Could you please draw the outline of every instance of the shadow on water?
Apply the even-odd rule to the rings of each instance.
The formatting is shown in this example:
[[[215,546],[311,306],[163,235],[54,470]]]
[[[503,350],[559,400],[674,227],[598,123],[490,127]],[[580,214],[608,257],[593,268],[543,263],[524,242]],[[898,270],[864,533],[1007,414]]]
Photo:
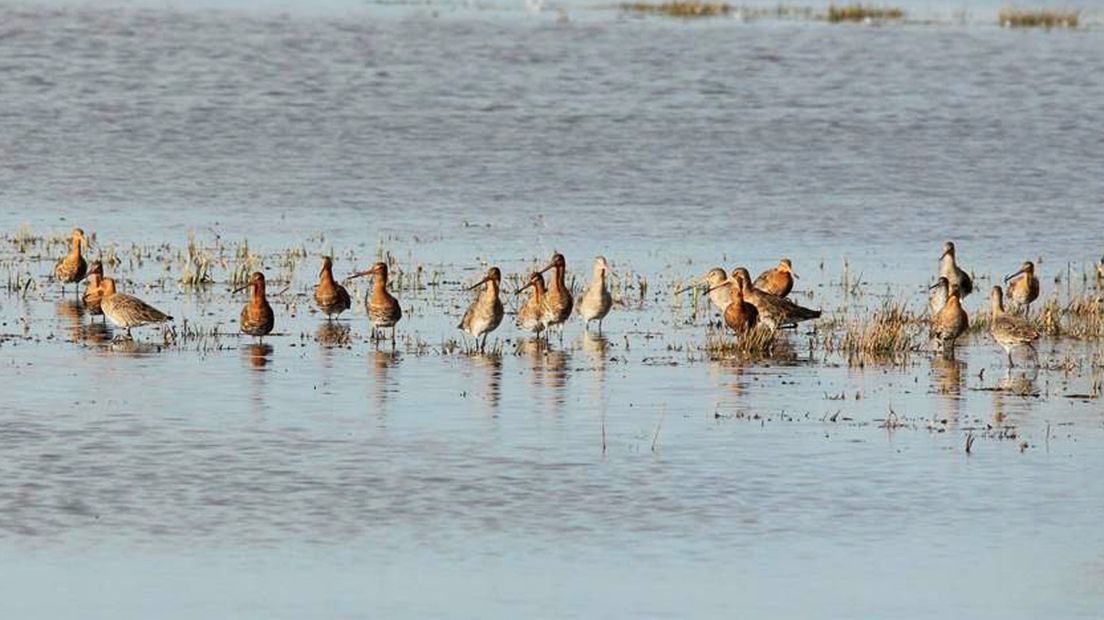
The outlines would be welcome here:
[[[244,351],[249,367],[253,370],[264,372],[271,361],[274,349],[272,345],[267,343],[251,343],[245,347]]]

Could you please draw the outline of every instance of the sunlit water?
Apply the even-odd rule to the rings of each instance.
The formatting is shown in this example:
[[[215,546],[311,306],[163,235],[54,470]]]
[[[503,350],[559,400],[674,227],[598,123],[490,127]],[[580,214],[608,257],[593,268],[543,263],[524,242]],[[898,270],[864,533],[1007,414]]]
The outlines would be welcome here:
[[[1104,41],[1099,32],[1010,32],[983,24],[832,27],[823,23],[639,20],[612,11],[524,12],[328,5],[325,11],[230,3],[229,9],[43,8],[25,2],[4,10],[0,38],[0,232],[63,235],[79,224],[120,255],[123,286],[195,327],[229,334],[164,346],[159,328],[137,330],[138,345],[111,345],[47,278],[61,247],[26,256],[4,241],[2,275],[32,274],[39,286],[0,296],[0,374],[4,382],[0,500],[4,617],[720,617],[1095,618],[1104,604],[1104,539],[1098,521],[1104,501],[1104,416],[1091,393],[1098,344],[1047,339],[1039,346],[1043,369],[1007,369],[1001,351],[984,335],[966,340],[953,364],[921,352],[901,364],[855,366],[813,344],[809,327],[787,336],[777,359],[707,361],[705,317],[670,295],[673,285],[716,264],[760,270],[789,255],[800,273],[798,301],[834,312],[847,304],[871,311],[887,296],[920,307],[943,241],[952,237],[983,291],[1025,259],[1039,261],[1045,295],[1072,290],[1103,251]],[[485,261],[524,274],[558,248],[581,285],[595,253],[611,259],[625,304],[605,322],[605,340],[584,336],[578,321],[546,352],[521,343],[509,317],[497,334],[503,355],[442,354]],[[434,285],[399,293],[406,312],[396,352],[370,344],[363,307],[345,316],[337,335],[309,308],[320,253],[334,252],[339,276],[369,265],[381,249]],[[242,298],[227,293],[234,247],[245,239],[275,283],[278,334],[255,346],[233,335]],[[155,259],[185,245],[189,236],[227,261],[204,294],[181,289],[179,263]],[[865,281],[863,296],[844,299],[839,281]],[[289,262],[276,254],[291,247],[308,255]]]

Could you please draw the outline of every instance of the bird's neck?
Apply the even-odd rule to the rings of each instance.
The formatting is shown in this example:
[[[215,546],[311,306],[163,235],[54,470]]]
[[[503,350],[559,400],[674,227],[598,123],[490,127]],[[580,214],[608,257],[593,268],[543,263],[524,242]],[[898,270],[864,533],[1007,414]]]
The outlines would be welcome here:
[[[326,285],[331,285],[335,284],[332,272],[332,268],[327,266],[323,268],[320,278],[320,283]]]
[[[266,290],[265,283],[259,282],[254,284],[252,291],[252,303],[255,305],[262,305],[265,301],[265,294]]]

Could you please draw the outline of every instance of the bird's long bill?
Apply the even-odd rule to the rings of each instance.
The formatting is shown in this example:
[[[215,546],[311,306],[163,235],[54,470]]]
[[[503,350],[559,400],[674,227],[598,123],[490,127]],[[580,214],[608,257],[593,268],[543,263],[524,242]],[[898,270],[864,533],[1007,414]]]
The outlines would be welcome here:
[[[473,290],[481,286],[490,280],[491,278],[489,275],[475,284],[466,288],[465,290]]]
[[[706,290],[706,294],[707,294],[713,291],[721,288],[727,285],[731,284],[731,282],[726,280],[726,281],[722,283],[715,286],[711,287]]]
[[[555,267],[555,262],[552,262],[538,272],[542,274]]]
[[[674,294],[677,295],[681,294],[687,291],[703,285],[703,278],[696,278],[691,281],[691,283],[675,291]]]
[[[941,259],[949,254],[950,254],[951,250],[949,249],[945,249],[947,250],[944,250],[940,257],[940,259]]]
[[[940,287],[941,285],[941,281],[937,281],[936,283],[929,287],[929,290],[935,290],[935,289]]]
[[[1015,277],[1024,273],[1024,271],[1021,267],[1021,269],[1014,273],[1005,277],[1004,282],[1008,282]]]
[[[357,272],[347,277],[346,281],[356,278],[371,275],[375,272],[371,269],[366,271]]]
[[[250,282],[232,291],[232,294],[236,294],[249,288],[252,286],[252,282]]]
[[[526,284],[518,289],[518,290],[514,292],[514,296],[519,295],[524,291],[532,286],[533,286],[533,281],[531,281]]]

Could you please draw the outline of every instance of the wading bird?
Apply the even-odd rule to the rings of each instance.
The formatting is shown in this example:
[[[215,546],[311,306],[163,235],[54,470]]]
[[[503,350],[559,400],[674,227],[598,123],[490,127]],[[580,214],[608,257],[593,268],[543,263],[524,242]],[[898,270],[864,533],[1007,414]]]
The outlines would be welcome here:
[[[750,275],[746,268],[738,267],[733,273],[738,272],[744,283],[742,294],[746,301],[754,305],[758,313],[758,320],[772,330],[780,328],[793,326],[802,321],[818,318],[822,315],[821,310],[814,310],[799,305],[789,300],[761,291],[751,284]]]
[[[586,329],[589,330],[590,321],[598,320],[598,334],[602,333],[602,321],[609,312],[612,306],[612,298],[607,286],[606,278],[608,271],[608,265],[605,257],[599,256],[595,258],[591,284],[581,298],[578,307],[579,313],[586,323]]]
[[[757,277],[753,284],[756,288],[767,293],[784,298],[791,292],[795,280],[798,276],[793,272],[791,260],[784,257],[776,267],[766,270]]]
[[[943,352],[953,355],[956,339],[965,332],[969,324],[969,319],[960,302],[959,291],[957,284],[952,283],[949,285],[948,296],[946,302],[939,312],[931,317],[930,326],[930,334],[939,341]]]
[[[325,255],[322,259],[322,265],[319,283],[316,288],[314,295],[317,306],[329,319],[351,308],[351,299],[346,289],[334,280],[332,270],[332,258]]]
[[[266,281],[262,272],[254,272],[251,276],[249,282],[232,292],[237,293],[251,287],[251,299],[243,308],[240,315],[240,330],[247,335],[262,338],[273,330],[274,324],[274,313],[266,297]]]
[[[500,298],[501,273],[498,267],[491,267],[484,278],[467,289],[472,290],[484,285],[484,289],[469,307],[457,327],[475,338],[479,343],[479,353],[484,351],[488,334],[496,329],[501,323],[504,313],[504,308]]]
[[[947,278],[941,276],[935,284],[928,289],[932,291],[929,297],[929,304],[930,316],[934,317],[942,310],[946,303],[949,293],[950,283]]]
[[[396,324],[402,317],[402,312],[400,304],[387,290],[388,278],[388,266],[382,262],[377,262],[370,269],[353,274],[349,279],[365,276],[373,276],[373,292],[367,303],[368,315],[373,328],[372,339],[377,342],[380,338],[379,330],[386,328],[391,328],[391,338],[392,348],[394,348],[396,337]]]
[[[990,332],[996,342],[1004,348],[1010,367],[1014,365],[1013,359],[1011,354],[1012,350],[1020,346],[1027,346],[1037,355],[1033,342],[1039,339],[1039,332],[1026,318],[1015,316],[1004,311],[1002,293],[1000,286],[994,286],[990,296],[992,311],[992,316]]]
[[[543,277],[539,272],[533,272],[525,285],[518,289],[514,294],[518,295],[532,286],[533,291],[518,311],[515,320],[516,326],[524,331],[530,332],[539,335],[546,327],[543,320],[545,291],[545,285]]]
[[[731,291],[731,300],[724,312],[724,322],[727,327],[740,335],[754,328],[758,322],[759,314],[756,306],[744,300],[744,295],[748,287],[747,283],[742,272],[737,269],[732,275],[728,283]]]
[[[1023,309],[1025,315],[1029,312],[1031,303],[1037,299],[1040,293],[1040,283],[1035,274],[1034,264],[1030,261],[1025,261],[1019,270],[1003,279],[1007,284],[1007,298],[1019,309]]]
[[[973,285],[972,280],[969,275],[958,266],[956,262],[956,251],[955,244],[950,241],[946,241],[943,247],[943,252],[940,258],[940,271],[939,275],[947,278],[950,284],[956,286],[958,290],[960,298],[964,298],[973,292]]]
[[[103,315],[101,304],[103,296],[102,282],[103,280],[103,270],[101,261],[94,261],[89,269],[86,278],[89,281],[82,296],[82,301],[85,307],[91,315]]]
[[[703,276],[694,279],[686,286],[675,291],[676,295],[703,285],[708,289],[708,296],[713,306],[723,313],[731,301],[730,284],[727,273],[721,267],[714,267]]]
[[[546,328],[550,329],[554,326],[559,326],[559,334],[562,342],[562,325],[570,316],[573,306],[573,297],[565,282],[566,262],[564,256],[559,253],[554,253],[548,266],[542,269],[541,273],[554,269],[554,274],[551,283],[545,293],[542,319]]]
[[[103,313],[115,326],[125,328],[128,338],[131,334],[131,328],[174,320],[172,316],[167,315],[139,299],[125,294],[117,293],[115,280],[111,278],[104,278],[101,283],[102,296],[101,307]]]
[[[86,277],[87,264],[82,254],[82,244],[88,243],[81,228],[75,228],[72,233],[69,253],[54,266],[54,278],[62,283],[62,294],[65,290],[65,284],[79,282]]]

